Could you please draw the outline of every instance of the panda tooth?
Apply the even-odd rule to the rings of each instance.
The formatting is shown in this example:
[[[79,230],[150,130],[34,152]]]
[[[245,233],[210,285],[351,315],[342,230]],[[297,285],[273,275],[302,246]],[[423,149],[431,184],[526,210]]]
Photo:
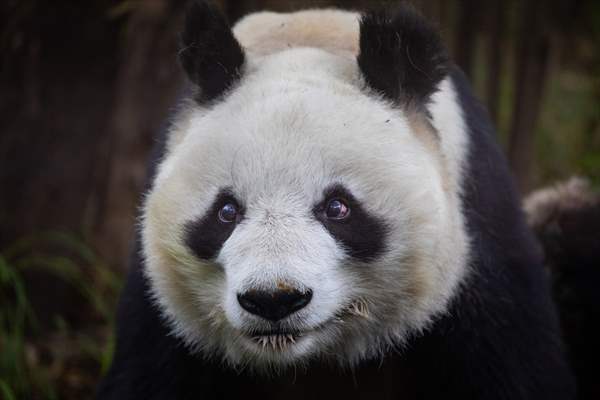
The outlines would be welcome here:
[[[292,343],[295,343],[294,336],[292,334],[288,334],[287,337],[288,341]]]
[[[276,336],[274,335],[270,335],[269,338],[270,343],[274,350],[276,347]]]

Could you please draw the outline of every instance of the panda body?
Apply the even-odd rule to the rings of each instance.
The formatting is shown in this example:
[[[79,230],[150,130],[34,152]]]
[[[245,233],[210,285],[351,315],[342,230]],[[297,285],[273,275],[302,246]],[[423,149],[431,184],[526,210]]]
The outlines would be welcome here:
[[[494,143],[492,127],[461,73],[447,63],[434,31],[412,11],[404,9],[394,16],[372,14],[361,19],[358,14],[333,10],[311,10],[291,14],[259,13],[244,18],[231,32],[216,12],[204,3],[197,3],[190,10],[183,36],[182,63],[197,90],[176,115],[158,153],[152,185],[146,197],[140,236],[118,315],[117,349],[112,369],[100,388],[100,398],[237,398],[244,396],[270,398],[343,397],[352,398],[436,398],[446,395],[482,399],[564,399],[572,397],[572,384],[564,360],[554,311],[533,238],[524,223],[504,159]],[[331,204],[349,209],[349,217],[338,220],[328,216]],[[222,211],[235,212],[233,219],[224,221]]]

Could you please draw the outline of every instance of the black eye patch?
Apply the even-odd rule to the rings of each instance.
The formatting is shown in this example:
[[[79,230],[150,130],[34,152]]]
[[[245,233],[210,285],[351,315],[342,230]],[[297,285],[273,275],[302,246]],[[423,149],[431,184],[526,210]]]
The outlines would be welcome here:
[[[385,248],[385,239],[387,231],[387,227],[384,221],[377,217],[368,213],[356,198],[346,189],[341,185],[337,184],[325,190],[322,202],[317,205],[313,210],[316,217],[324,226],[333,237],[336,240],[343,244],[351,257],[361,261],[372,261],[382,254]],[[348,218],[336,220],[328,218],[326,212],[327,205],[331,199],[341,199],[347,204],[350,209],[350,213]]]
[[[185,243],[199,258],[210,260],[216,257],[225,242],[233,232],[237,224],[236,222],[224,222],[219,216],[221,209],[227,205],[234,205],[240,214],[244,213],[242,208],[229,189],[223,189],[217,195],[211,206],[204,216],[196,220],[188,222],[185,226]]]

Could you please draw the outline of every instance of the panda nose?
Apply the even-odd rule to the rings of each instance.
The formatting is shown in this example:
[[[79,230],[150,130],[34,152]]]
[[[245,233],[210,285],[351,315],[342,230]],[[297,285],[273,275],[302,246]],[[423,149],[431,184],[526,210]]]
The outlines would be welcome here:
[[[310,290],[303,292],[292,290],[269,292],[252,290],[242,294],[237,295],[239,304],[248,312],[274,322],[282,319],[306,306],[312,300],[312,291]]]

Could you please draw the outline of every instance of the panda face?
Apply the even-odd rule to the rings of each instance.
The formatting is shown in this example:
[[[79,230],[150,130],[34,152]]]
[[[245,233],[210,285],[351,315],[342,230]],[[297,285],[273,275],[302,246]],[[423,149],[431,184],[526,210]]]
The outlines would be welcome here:
[[[232,364],[261,370],[283,368],[320,358],[333,359],[347,365],[381,354],[385,348],[402,343],[409,335],[424,329],[434,316],[443,311],[465,268],[466,242],[456,184],[437,131],[422,113],[398,107],[367,89],[356,60],[316,49],[295,48],[246,62],[243,78],[224,98],[207,106],[190,103],[174,121],[168,151],[145,203],[142,227],[146,270],[153,295],[175,333],[193,349],[207,356],[220,356]],[[446,80],[438,96],[440,107],[453,92]]]

